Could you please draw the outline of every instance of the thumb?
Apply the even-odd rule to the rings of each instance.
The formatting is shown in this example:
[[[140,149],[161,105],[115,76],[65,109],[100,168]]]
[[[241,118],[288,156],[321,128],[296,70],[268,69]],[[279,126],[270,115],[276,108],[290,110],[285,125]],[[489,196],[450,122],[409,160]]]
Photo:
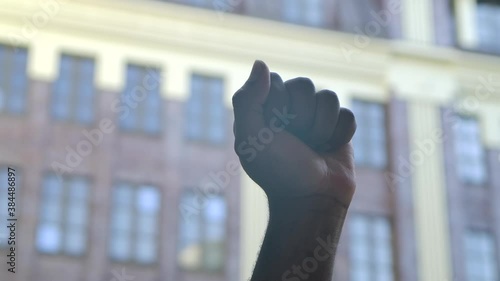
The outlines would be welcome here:
[[[236,140],[238,142],[251,136],[256,136],[261,129],[266,127],[265,122],[263,108],[265,102],[268,96],[270,89],[270,73],[268,67],[263,61],[257,60],[254,63],[250,76],[243,86],[235,93],[232,99],[235,119],[233,128]]]

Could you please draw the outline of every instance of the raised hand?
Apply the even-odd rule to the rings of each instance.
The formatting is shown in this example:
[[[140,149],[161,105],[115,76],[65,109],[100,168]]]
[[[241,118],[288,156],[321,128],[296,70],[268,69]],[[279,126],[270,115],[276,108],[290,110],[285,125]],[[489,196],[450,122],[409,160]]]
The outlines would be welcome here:
[[[331,280],[335,253],[345,217],[355,189],[352,148],[349,142],[353,135],[356,127],[353,114],[349,110],[340,107],[336,94],[330,91],[321,91],[316,94],[314,84],[307,78],[297,78],[283,83],[279,75],[270,73],[268,68],[262,61],[256,61],[248,81],[234,94],[233,101],[235,117],[234,129],[235,137],[235,149],[246,172],[266,193],[269,199],[270,217],[268,228],[251,281],[265,281],[280,280],[297,281],[306,279],[320,281]],[[306,270],[305,260],[316,265]]]
[[[353,135],[356,127],[353,114],[347,109],[340,107],[338,99],[334,92],[326,90],[316,93],[313,83],[308,78],[298,78],[283,82],[278,74],[269,72],[268,68],[262,61],[256,61],[248,81],[234,94],[233,103],[235,116],[234,131],[236,140],[235,149],[245,170],[252,179],[263,188],[270,200],[280,200],[287,198],[297,200],[319,196],[333,197],[346,205],[350,203],[355,188],[354,179],[352,148],[349,142]]]

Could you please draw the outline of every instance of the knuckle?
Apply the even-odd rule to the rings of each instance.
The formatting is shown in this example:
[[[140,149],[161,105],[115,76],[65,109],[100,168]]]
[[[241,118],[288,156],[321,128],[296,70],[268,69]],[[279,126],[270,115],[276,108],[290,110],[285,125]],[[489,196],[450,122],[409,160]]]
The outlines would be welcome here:
[[[244,91],[243,89],[239,89],[239,90],[235,92],[232,98],[232,101],[233,107],[237,107],[238,105],[242,103],[242,101],[244,98]]]
[[[318,92],[317,95],[318,98],[324,100],[324,102],[330,104],[330,103],[335,105],[337,106],[339,105],[339,101],[338,97],[336,93],[330,90],[325,89]]]
[[[345,108],[341,108],[342,114],[343,114],[345,119],[351,121],[355,122],[355,117],[353,112],[349,109]]]
[[[299,77],[289,80],[285,83],[287,87],[292,88],[297,88],[304,91],[311,92],[315,93],[315,87],[313,82],[310,78],[304,77]]]
[[[338,97],[336,93],[334,91],[326,89],[322,89],[324,90],[321,90],[316,94],[321,95],[322,95],[330,97],[333,97],[338,99]]]
[[[281,93],[285,90],[282,78],[276,73],[271,73],[271,92],[280,93]]]
[[[314,85],[311,79],[307,77],[298,77],[296,78],[297,82],[298,83],[299,83],[303,85],[313,86]]]
[[[279,74],[275,73],[276,72],[271,72],[271,81],[282,81],[282,80]]]

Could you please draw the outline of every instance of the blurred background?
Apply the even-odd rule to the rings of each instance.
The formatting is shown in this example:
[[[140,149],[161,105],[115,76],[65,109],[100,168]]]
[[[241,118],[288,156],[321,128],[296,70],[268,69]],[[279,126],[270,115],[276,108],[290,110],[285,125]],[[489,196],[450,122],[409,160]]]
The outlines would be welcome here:
[[[470,0],[192,0],[163,1],[147,0],[0,0],[0,264],[0,281],[146,281],[249,280],[267,223],[266,197],[241,170],[233,149],[231,96],[247,78],[254,59],[263,60],[286,80],[299,76],[311,77],[318,89],[332,89],[338,94],[342,105],[354,110],[359,128],[354,140],[358,189],[345,224],[337,256],[333,280],[344,281],[499,281],[500,219],[500,149],[500,1]],[[10,252],[8,222],[8,167],[15,169],[16,274],[9,273]]]

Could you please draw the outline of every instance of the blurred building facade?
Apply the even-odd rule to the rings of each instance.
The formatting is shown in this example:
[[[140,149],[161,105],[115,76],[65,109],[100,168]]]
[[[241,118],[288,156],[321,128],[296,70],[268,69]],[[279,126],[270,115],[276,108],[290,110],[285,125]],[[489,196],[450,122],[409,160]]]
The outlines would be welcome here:
[[[500,175],[500,46],[497,38],[500,27],[500,5],[499,1],[460,0],[380,0],[346,1],[320,0],[258,1],[229,0],[143,1],[52,0],[38,1],[0,1],[0,168],[4,187],[6,167],[14,167],[18,172],[17,210],[18,222],[17,274],[7,274],[7,232],[0,232],[0,280],[44,281],[71,280],[248,280],[267,224],[266,197],[241,170],[233,153],[231,95],[246,79],[253,59],[262,59],[285,79],[308,76],[321,88],[336,90],[342,105],[354,109],[359,127],[354,140],[358,187],[341,240],[337,256],[334,280],[485,280],[499,280],[500,227]],[[6,221],[7,196],[2,188],[0,219]]]

